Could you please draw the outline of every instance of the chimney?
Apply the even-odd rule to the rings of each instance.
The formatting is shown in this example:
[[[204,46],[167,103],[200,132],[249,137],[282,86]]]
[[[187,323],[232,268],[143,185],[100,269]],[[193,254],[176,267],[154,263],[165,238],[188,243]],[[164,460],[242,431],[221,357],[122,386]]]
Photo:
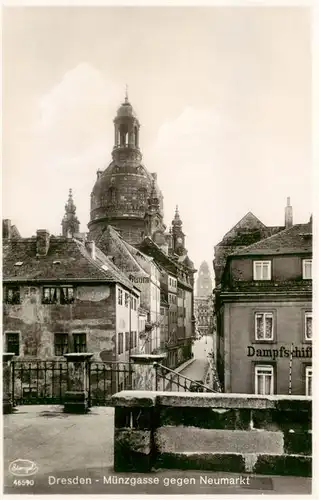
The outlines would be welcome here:
[[[86,242],[87,248],[88,250],[92,259],[95,260],[96,258],[95,246],[95,242],[93,241],[88,241]]]
[[[38,229],[36,233],[36,249],[37,255],[42,256],[46,256],[48,252],[50,244],[50,233],[45,229]]]
[[[4,219],[3,222],[3,230],[2,235],[3,239],[11,239],[11,220],[7,219]]]
[[[289,228],[292,227],[293,223],[293,218],[292,207],[290,204],[290,197],[288,197],[287,200],[287,205],[285,209],[285,228]]]

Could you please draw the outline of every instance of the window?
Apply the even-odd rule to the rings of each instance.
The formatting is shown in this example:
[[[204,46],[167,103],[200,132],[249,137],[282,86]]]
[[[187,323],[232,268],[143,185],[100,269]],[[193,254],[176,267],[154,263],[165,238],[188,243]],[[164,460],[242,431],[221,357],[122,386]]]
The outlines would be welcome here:
[[[6,287],[5,301],[6,303],[14,305],[15,304],[20,304],[20,289],[21,288],[17,287],[9,286],[11,287]]]
[[[125,332],[125,351],[129,351],[130,349],[130,341],[129,332]]]
[[[74,287],[70,286],[63,286],[61,287],[43,287],[42,303],[45,304],[59,304],[59,303],[63,305],[67,304],[71,304],[75,301],[74,292]]]
[[[254,261],[254,280],[270,280],[271,278],[271,261]]]
[[[67,353],[68,353],[68,334],[66,333],[56,333],[54,336],[54,348],[55,356],[62,356]]]
[[[312,396],[312,366],[307,366],[305,372],[305,381],[306,385],[305,390],[306,396]]]
[[[20,352],[20,344],[19,333],[6,333],[6,351],[12,353],[13,353],[17,356],[19,356]]]
[[[119,305],[123,305],[123,293],[122,289],[119,288],[118,291],[118,303]]]
[[[131,349],[136,347],[136,333],[135,331],[131,331],[130,333],[130,337]]]
[[[43,296],[42,303],[45,304],[58,304],[57,289],[56,287],[44,287],[43,290]]]
[[[129,296],[126,292],[125,294],[125,307],[128,307],[129,303]]]
[[[136,311],[137,309],[137,299],[135,298],[133,298],[133,310]]]
[[[306,313],[305,314],[305,340],[312,340],[312,312],[308,312]]]
[[[273,340],[273,315],[274,314],[265,312],[266,313],[261,313],[257,312],[259,313],[255,313],[255,340]]]
[[[312,259],[303,259],[303,279],[312,279]]]
[[[273,394],[274,388],[274,377],[273,366],[265,365],[259,365],[255,367],[255,394],[265,395],[269,395]]]
[[[118,333],[118,354],[122,354],[124,349],[123,342],[123,332],[119,332],[121,333]]]
[[[86,352],[87,348],[86,343],[86,333],[75,333],[77,334],[73,334],[74,350],[74,352],[80,353],[82,352]]]
[[[73,287],[62,287],[60,290],[60,303],[63,304],[70,304],[74,302],[74,291]]]

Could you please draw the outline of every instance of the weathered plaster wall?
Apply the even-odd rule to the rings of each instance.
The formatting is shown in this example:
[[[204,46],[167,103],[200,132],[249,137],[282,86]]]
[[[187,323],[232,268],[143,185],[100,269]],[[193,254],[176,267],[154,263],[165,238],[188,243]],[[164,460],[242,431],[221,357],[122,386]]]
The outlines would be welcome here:
[[[4,304],[3,313],[3,325],[4,343],[7,332],[20,332],[20,357],[27,357],[49,358],[54,356],[54,333],[69,333],[70,351],[72,351],[72,333],[86,333],[87,341],[87,351],[94,353],[94,359],[101,361],[100,352],[104,351],[104,360],[112,360],[115,355],[115,329],[116,307],[114,286],[98,285],[95,286],[80,286],[75,289],[75,300],[73,304],[64,305],[46,304],[41,304],[42,287],[38,286],[27,287],[21,286],[21,304],[17,305]]]

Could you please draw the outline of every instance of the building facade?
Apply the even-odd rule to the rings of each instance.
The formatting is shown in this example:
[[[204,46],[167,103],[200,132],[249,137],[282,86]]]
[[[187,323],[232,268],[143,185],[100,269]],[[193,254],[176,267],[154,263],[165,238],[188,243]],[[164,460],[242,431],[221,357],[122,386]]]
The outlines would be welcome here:
[[[201,297],[195,296],[194,301],[194,306],[196,325],[196,334],[201,337],[204,335],[213,335],[213,301],[212,296],[208,297]]]
[[[93,242],[85,242],[71,238],[51,236],[46,230],[38,230],[36,237],[15,239],[5,238],[3,242],[3,330],[4,352],[13,352],[18,358],[62,359],[65,354],[71,352],[92,352],[94,361],[126,361],[129,344],[126,340],[131,335],[131,349],[138,349],[138,313],[140,292],[130,281],[106,256],[101,257],[101,253]]]
[[[288,201],[286,213],[285,227],[250,245],[243,246],[243,242],[256,237],[256,224],[251,227],[252,235],[246,230],[241,234],[240,227],[232,230],[233,242],[228,236],[223,241],[221,247],[222,256],[224,260],[226,243],[232,247],[224,261],[224,266],[221,271],[220,264],[219,246],[215,248],[217,275],[217,285],[214,291],[217,335],[217,366],[219,376],[224,392],[255,394],[293,394],[298,395],[311,394],[312,388],[312,221],[306,224],[292,224],[292,210]],[[254,219],[249,215],[250,223]],[[236,245],[239,239],[241,245]]]
[[[153,258],[161,270],[161,293],[162,297],[168,305],[167,331],[168,333],[168,340],[160,343],[165,346],[164,351],[167,355],[166,363],[169,368],[173,369],[192,357],[192,345],[195,335],[194,301],[193,298],[194,280],[193,278],[194,272],[188,260],[187,254],[178,255],[173,250],[167,254],[150,238],[146,238],[139,246],[142,251]],[[187,265],[184,263],[186,259]]]

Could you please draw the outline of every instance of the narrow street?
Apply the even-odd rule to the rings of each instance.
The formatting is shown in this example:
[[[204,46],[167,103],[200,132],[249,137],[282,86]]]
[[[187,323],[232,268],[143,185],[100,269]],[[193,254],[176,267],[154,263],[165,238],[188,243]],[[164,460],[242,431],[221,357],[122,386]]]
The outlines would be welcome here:
[[[180,386],[184,386],[186,380],[182,377],[186,377],[192,380],[197,381],[202,380],[207,370],[208,364],[207,354],[212,351],[212,337],[206,336],[194,342],[193,349],[194,357],[192,362],[179,372],[181,376],[178,383],[173,383],[169,390],[176,391],[185,392],[185,388]],[[186,385],[189,385],[188,381]]]

